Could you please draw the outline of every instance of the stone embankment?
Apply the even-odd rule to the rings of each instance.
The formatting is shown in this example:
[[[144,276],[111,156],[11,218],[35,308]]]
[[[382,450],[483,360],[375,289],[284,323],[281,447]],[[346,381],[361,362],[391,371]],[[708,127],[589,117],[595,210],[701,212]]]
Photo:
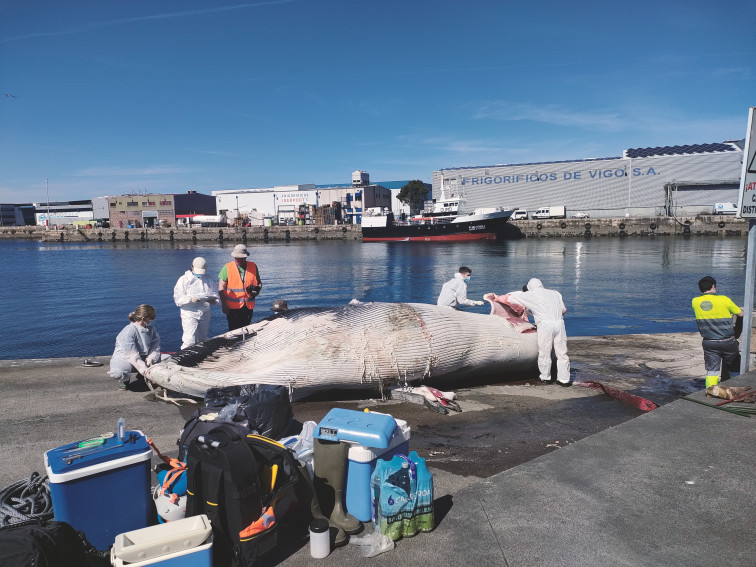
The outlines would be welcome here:
[[[527,238],[562,237],[606,237],[694,235],[701,236],[746,236],[749,228],[748,221],[725,215],[701,215],[701,216],[677,218],[664,216],[627,218],[623,217],[586,219],[517,220],[509,223]]]
[[[282,242],[312,240],[361,240],[361,229],[359,225],[307,225],[303,226],[275,226],[192,228],[134,228],[130,229],[112,228],[70,228],[46,230],[42,227],[0,227],[0,239],[26,239],[50,242],[141,242],[149,241],[166,242]],[[671,236],[680,235],[730,237],[745,237],[748,232],[748,221],[730,216],[703,215],[695,217],[677,218],[660,216],[656,217],[577,219],[525,220],[509,221],[504,237],[508,239],[527,238],[567,238]]]
[[[52,242],[145,242],[149,241],[162,242],[229,242],[233,243],[257,241],[266,242],[281,242],[311,240],[361,240],[361,229],[359,225],[330,225],[324,226],[306,225],[304,226],[276,226],[193,228],[135,228],[131,229],[109,228],[75,229],[71,228],[46,230],[42,227],[21,227],[0,229],[0,238],[22,238]]]

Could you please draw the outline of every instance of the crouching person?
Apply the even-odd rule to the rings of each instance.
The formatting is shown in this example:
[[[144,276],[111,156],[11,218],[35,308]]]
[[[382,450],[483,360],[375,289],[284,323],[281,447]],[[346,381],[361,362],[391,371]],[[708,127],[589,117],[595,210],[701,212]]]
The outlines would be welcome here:
[[[153,324],[156,317],[155,307],[145,304],[138,306],[128,317],[130,322],[117,336],[114,351],[110,361],[110,369],[108,374],[119,381],[118,390],[127,390],[132,371],[144,375],[148,367],[160,360],[160,338]]]

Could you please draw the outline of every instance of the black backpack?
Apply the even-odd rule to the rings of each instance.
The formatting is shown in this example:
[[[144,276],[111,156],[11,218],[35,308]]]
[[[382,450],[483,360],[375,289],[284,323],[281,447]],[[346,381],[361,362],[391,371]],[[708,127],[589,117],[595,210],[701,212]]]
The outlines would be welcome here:
[[[82,540],[72,526],[64,522],[53,521],[29,520],[0,528],[0,567],[81,567],[86,564],[85,559],[85,546]]]
[[[231,424],[217,424],[214,429],[191,440],[188,445],[187,516],[206,514],[211,521],[214,536],[213,551],[214,564],[236,567],[251,567],[258,557],[276,546],[279,522],[284,519],[293,500],[299,473],[296,460],[289,450],[274,440],[253,434],[241,436]]]

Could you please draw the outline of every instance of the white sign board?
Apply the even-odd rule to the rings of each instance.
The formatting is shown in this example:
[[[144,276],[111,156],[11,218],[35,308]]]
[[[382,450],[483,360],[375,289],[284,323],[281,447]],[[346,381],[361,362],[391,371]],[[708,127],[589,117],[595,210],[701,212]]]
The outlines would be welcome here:
[[[756,218],[756,136],[754,116],[756,112],[756,107],[751,107],[749,113],[748,125],[741,178],[741,183],[738,204],[738,215],[743,218]]]

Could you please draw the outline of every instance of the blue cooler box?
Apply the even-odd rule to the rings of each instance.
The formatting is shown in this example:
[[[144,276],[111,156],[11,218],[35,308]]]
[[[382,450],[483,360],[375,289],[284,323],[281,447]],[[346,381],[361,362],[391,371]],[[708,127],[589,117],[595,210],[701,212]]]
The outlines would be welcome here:
[[[44,454],[46,471],[49,478],[53,509],[55,520],[67,522],[77,530],[83,531],[92,545],[99,550],[106,550],[113,544],[117,534],[149,526],[152,522],[154,507],[150,488],[151,482],[150,464],[152,452],[142,431],[126,431],[122,444],[115,435],[109,438],[98,438],[74,443],[48,451]]]
[[[361,521],[366,522],[371,521],[370,480],[378,458],[390,459],[395,454],[407,454],[409,450],[410,427],[403,420],[396,420],[390,415],[374,412],[363,412],[338,408],[333,408],[316,427],[314,437],[325,440],[346,442],[349,446],[345,498],[347,511]]]

